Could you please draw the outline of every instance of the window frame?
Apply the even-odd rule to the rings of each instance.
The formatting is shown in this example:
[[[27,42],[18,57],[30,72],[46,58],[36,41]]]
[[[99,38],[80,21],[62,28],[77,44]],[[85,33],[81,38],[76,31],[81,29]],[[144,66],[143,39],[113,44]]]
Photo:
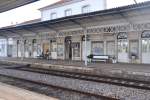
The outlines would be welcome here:
[[[86,5],[82,6],[82,10],[81,8],[82,13],[88,13],[90,12],[90,5]],[[85,12],[84,9],[84,8],[88,8],[89,9]]]
[[[66,9],[65,12],[64,10],[65,16],[71,16],[72,15],[72,11],[71,7],[70,9]],[[71,14],[67,15],[67,12],[70,11],[69,13],[71,13]]]
[[[50,16],[52,21],[52,19],[55,19],[57,18],[57,13],[56,12],[52,12]],[[53,15],[55,15],[55,18],[53,18]]]

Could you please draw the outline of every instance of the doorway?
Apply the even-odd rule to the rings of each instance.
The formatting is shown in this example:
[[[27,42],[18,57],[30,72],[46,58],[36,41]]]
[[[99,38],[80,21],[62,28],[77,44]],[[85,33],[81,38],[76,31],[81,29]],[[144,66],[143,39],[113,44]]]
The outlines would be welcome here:
[[[139,57],[139,48],[138,44],[139,46],[138,40],[130,40],[129,43],[129,56],[131,60],[131,63],[137,63],[135,62]]]
[[[49,43],[43,43],[43,53],[46,54],[47,52],[48,50],[49,52]]]
[[[65,58],[68,60],[72,59],[72,43],[71,36],[69,36],[65,38]]]
[[[128,51],[128,43],[127,39],[121,39],[119,40],[118,41],[118,62],[122,62],[125,63],[129,62]]]
[[[128,63],[129,62],[128,49],[128,34],[125,32],[120,32],[117,37],[118,43],[118,62]]]
[[[150,64],[150,31],[144,31],[141,36],[142,40],[142,63],[146,64]]]
[[[17,57],[21,57],[21,43],[20,42],[22,41],[18,40],[17,41]]]
[[[8,45],[7,51],[7,55],[8,57],[12,57],[12,53],[13,49],[12,50],[13,46],[14,45]]]
[[[149,64],[150,64],[150,39],[143,39],[142,42],[142,63]]]

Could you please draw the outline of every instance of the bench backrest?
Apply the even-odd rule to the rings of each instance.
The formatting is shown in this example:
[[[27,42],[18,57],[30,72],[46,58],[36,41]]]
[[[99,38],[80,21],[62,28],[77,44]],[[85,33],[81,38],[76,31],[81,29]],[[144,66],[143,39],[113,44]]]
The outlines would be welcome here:
[[[94,55],[93,58],[96,59],[109,59],[109,56],[105,55]]]

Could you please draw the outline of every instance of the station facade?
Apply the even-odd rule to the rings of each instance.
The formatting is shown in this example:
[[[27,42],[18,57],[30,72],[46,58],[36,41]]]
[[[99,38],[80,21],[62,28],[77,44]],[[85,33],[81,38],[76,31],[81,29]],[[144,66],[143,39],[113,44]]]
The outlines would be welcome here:
[[[94,32],[94,34],[88,34],[87,37],[88,41],[87,42],[87,55],[93,54],[96,55],[108,55],[116,58],[118,62],[131,63],[143,63],[145,64],[150,63],[150,31],[145,30],[147,31],[129,32],[121,32],[116,34],[112,33],[101,33],[99,34]],[[26,58],[37,58],[37,56],[41,55],[42,51],[45,54],[48,50],[50,53],[50,59],[74,60],[84,61],[85,57],[85,46],[84,35],[76,35],[74,36],[70,36],[56,37],[52,38],[49,36],[40,36],[43,38],[28,37],[24,38],[24,51],[21,49],[23,48],[22,44],[22,40],[18,39],[19,38],[14,39],[13,51],[12,56],[15,57],[20,57],[24,56]],[[97,30],[88,30],[91,31],[97,31],[100,29],[95,29]],[[81,33],[82,34],[82,32],[80,29]],[[149,25],[150,27],[150,22]]]
[[[126,63],[137,63],[150,64],[150,18],[149,20],[150,14],[150,2],[145,2],[147,3],[136,4],[123,7],[116,8],[105,10],[87,13],[58,19],[49,21],[51,24],[49,28],[53,29],[53,31],[40,32],[44,26],[40,27],[37,27],[35,32],[39,34],[33,35],[34,34],[29,35],[25,35],[22,37],[13,37],[13,41],[12,52],[11,57],[15,57],[36,58],[43,53],[45,54],[48,50],[50,53],[49,58],[52,59],[72,60],[85,61],[85,42],[86,44],[87,55],[93,54],[96,55],[108,55],[114,58],[119,62]],[[13,29],[13,33],[17,31],[16,26],[14,31]],[[86,43],[85,40],[85,33],[86,35]],[[46,30],[48,26],[44,29]]]

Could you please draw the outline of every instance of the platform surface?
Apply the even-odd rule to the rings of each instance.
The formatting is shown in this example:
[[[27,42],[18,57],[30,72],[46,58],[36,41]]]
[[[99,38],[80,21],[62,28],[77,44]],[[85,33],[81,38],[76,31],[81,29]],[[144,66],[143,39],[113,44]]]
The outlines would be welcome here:
[[[111,76],[112,77],[126,78],[133,79],[148,81],[150,82],[150,64],[140,64],[118,63],[114,64],[108,63],[104,63],[100,62],[96,63],[88,63],[88,66],[85,66],[83,61],[79,61],[63,60],[48,60],[32,58],[24,58],[22,61],[21,58],[16,58],[0,57],[0,63],[4,63],[11,64],[9,63],[16,64],[29,64],[35,66],[37,68],[51,69],[58,70],[62,70],[74,72],[80,72],[85,73],[87,72],[91,74]],[[1,65],[0,68],[2,67]]]
[[[83,61],[79,61],[63,60],[47,60],[43,59],[29,58],[24,58],[23,62],[21,59],[22,58],[12,58],[4,57],[0,57],[0,61],[8,61],[17,63],[21,62],[20,63],[24,62],[29,63],[35,63],[50,65],[48,64],[53,65],[58,65],[58,66],[60,65],[66,67],[66,68],[70,66],[79,68],[80,70],[80,67],[85,68],[89,68],[98,70],[102,70],[106,69],[111,70],[122,70],[131,71],[146,72],[150,73],[150,64],[139,64],[123,63],[112,64],[110,63],[105,63],[101,62],[97,63],[88,63],[88,66],[85,66]]]
[[[2,83],[0,83],[0,100],[59,100],[51,97],[50,97],[40,94],[36,93],[26,90],[22,89],[9,85]]]

